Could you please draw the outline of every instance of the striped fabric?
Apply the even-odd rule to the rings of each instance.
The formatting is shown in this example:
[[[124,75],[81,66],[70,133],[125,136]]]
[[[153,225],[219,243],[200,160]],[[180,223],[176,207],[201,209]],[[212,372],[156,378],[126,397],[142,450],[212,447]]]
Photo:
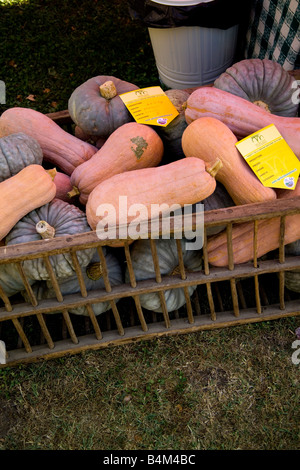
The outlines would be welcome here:
[[[300,7],[299,0],[253,0],[253,5],[251,9],[249,26],[246,35],[245,58],[258,58],[262,59],[267,58],[275,61],[282,65],[285,70],[291,70],[296,68],[300,68],[300,32],[299,28],[300,18]]]

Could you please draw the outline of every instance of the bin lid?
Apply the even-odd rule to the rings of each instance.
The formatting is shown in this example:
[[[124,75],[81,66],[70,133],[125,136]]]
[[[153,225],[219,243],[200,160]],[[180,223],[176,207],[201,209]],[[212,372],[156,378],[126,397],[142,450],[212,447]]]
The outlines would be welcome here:
[[[162,5],[175,6],[192,6],[197,5],[203,3],[207,3],[212,1],[214,0],[150,0],[154,3],[157,3]]]

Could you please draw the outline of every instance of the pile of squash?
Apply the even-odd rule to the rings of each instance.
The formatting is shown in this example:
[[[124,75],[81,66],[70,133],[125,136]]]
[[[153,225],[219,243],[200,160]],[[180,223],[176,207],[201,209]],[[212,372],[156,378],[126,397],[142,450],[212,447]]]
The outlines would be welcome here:
[[[95,230],[103,218],[110,224],[109,219],[97,210],[101,204],[114,206],[117,224],[137,218],[137,212],[124,214],[119,209],[119,196],[127,196],[127,208],[142,204],[150,210],[155,205],[167,204],[167,211],[172,204],[191,205],[203,202],[205,210],[261,202],[300,195],[300,183],[294,191],[285,190],[277,191],[263,186],[241,156],[235,146],[237,140],[273,122],[299,159],[300,157],[300,120],[298,116],[298,105],[292,104],[296,80],[276,63],[267,60],[248,59],[234,65],[218,78],[213,86],[201,87],[189,94],[183,90],[167,90],[167,94],[180,114],[165,128],[140,124],[134,121],[119,96],[123,92],[135,90],[138,86],[111,76],[96,76],[81,85],[70,96],[68,109],[74,125],[74,135],[65,131],[49,117],[32,109],[16,107],[7,110],[0,116],[0,238],[3,244],[14,244]],[[43,259],[23,260],[23,268],[38,299],[54,296],[48,266]],[[52,256],[50,262],[64,295],[80,291],[72,257],[67,253]],[[130,245],[133,266],[137,281],[156,277],[149,243],[141,238]],[[101,263],[96,250],[87,249],[79,252],[78,258],[88,290],[104,288],[101,270]],[[253,237],[252,224],[243,223],[233,227],[234,263],[242,263],[253,259]],[[216,231],[208,232],[208,250],[209,262],[217,267],[228,265],[225,227],[219,227]],[[172,275],[179,263],[176,240],[157,240],[157,252],[162,275]],[[278,231],[279,219],[260,221],[258,227],[258,243],[259,257],[278,247]],[[0,268],[0,284],[6,295],[10,296],[24,289],[21,275],[14,264],[2,264]],[[107,247],[104,251],[112,286],[129,281],[129,273],[118,258],[117,249]],[[202,267],[202,250],[186,250],[186,239],[181,239],[183,261],[188,271],[199,271]],[[300,215],[288,216],[285,242],[292,248],[300,237]],[[183,289],[171,289],[165,293],[167,308],[171,311],[179,308],[187,301]],[[153,292],[140,297],[143,308],[159,312],[161,308],[159,296]],[[95,313],[99,314],[110,308],[109,302],[94,304]],[[86,309],[79,307],[71,313],[87,315]],[[190,296],[195,288],[189,288]]]

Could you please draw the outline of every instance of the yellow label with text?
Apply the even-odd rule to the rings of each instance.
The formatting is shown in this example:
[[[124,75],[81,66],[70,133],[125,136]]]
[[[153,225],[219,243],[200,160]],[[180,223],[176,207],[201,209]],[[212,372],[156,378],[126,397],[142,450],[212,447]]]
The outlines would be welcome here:
[[[273,123],[241,140],[235,144],[237,148],[246,161],[264,186],[268,187],[288,189],[294,190],[300,173],[300,162],[292,150],[276,128]]]
[[[119,95],[136,122],[144,124],[161,126],[166,127],[173,119],[179,115],[178,111],[169,98],[159,86],[154,86],[146,88],[139,89],[124,93]]]

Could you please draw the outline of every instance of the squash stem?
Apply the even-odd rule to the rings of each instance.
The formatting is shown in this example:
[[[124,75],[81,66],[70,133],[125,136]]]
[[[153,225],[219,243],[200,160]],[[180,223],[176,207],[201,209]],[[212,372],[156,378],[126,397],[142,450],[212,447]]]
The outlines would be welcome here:
[[[55,230],[48,222],[41,220],[36,225],[36,229],[37,233],[39,233],[43,239],[50,239],[54,238],[55,234]]]
[[[117,90],[113,81],[106,81],[106,82],[99,86],[100,95],[104,98],[108,100],[114,98],[117,94]]]
[[[268,104],[260,100],[256,100],[258,101],[253,101],[253,105],[254,104],[258,106],[266,111],[270,113],[271,112],[269,107]]]
[[[100,262],[95,262],[97,263],[92,263],[87,266],[86,271],[87,276],[92,280],[96,281],[96,280],[100,279],[103,273],[103,271],[102,266]]]
[[[217,159],[212,165],[206,168],[206,171],[213,177],[215,177],[218,172],[223,166],[223,164],[221,160],[219,159]]]
[[[178,265],[170,271],[169,275],[171,276],[180,274],[180,266]]]
[[[179,265],[175,266],[168,274],[170,276],[178,275],[181,274],[181,269]],[[186,266],[184,266],[184,269],[186,273],[193,272],[193,271],[186,268]]]
[[[67,193],[68,197],[71,198],[76,196],[80,194],[80,193],[79,189],[75,186],[73,186],[73,189]]]
[[[57,172],[56,168],[51,169],[45,171],[51,176],[51,177],[53,181],[55,177],[57,173]]]

